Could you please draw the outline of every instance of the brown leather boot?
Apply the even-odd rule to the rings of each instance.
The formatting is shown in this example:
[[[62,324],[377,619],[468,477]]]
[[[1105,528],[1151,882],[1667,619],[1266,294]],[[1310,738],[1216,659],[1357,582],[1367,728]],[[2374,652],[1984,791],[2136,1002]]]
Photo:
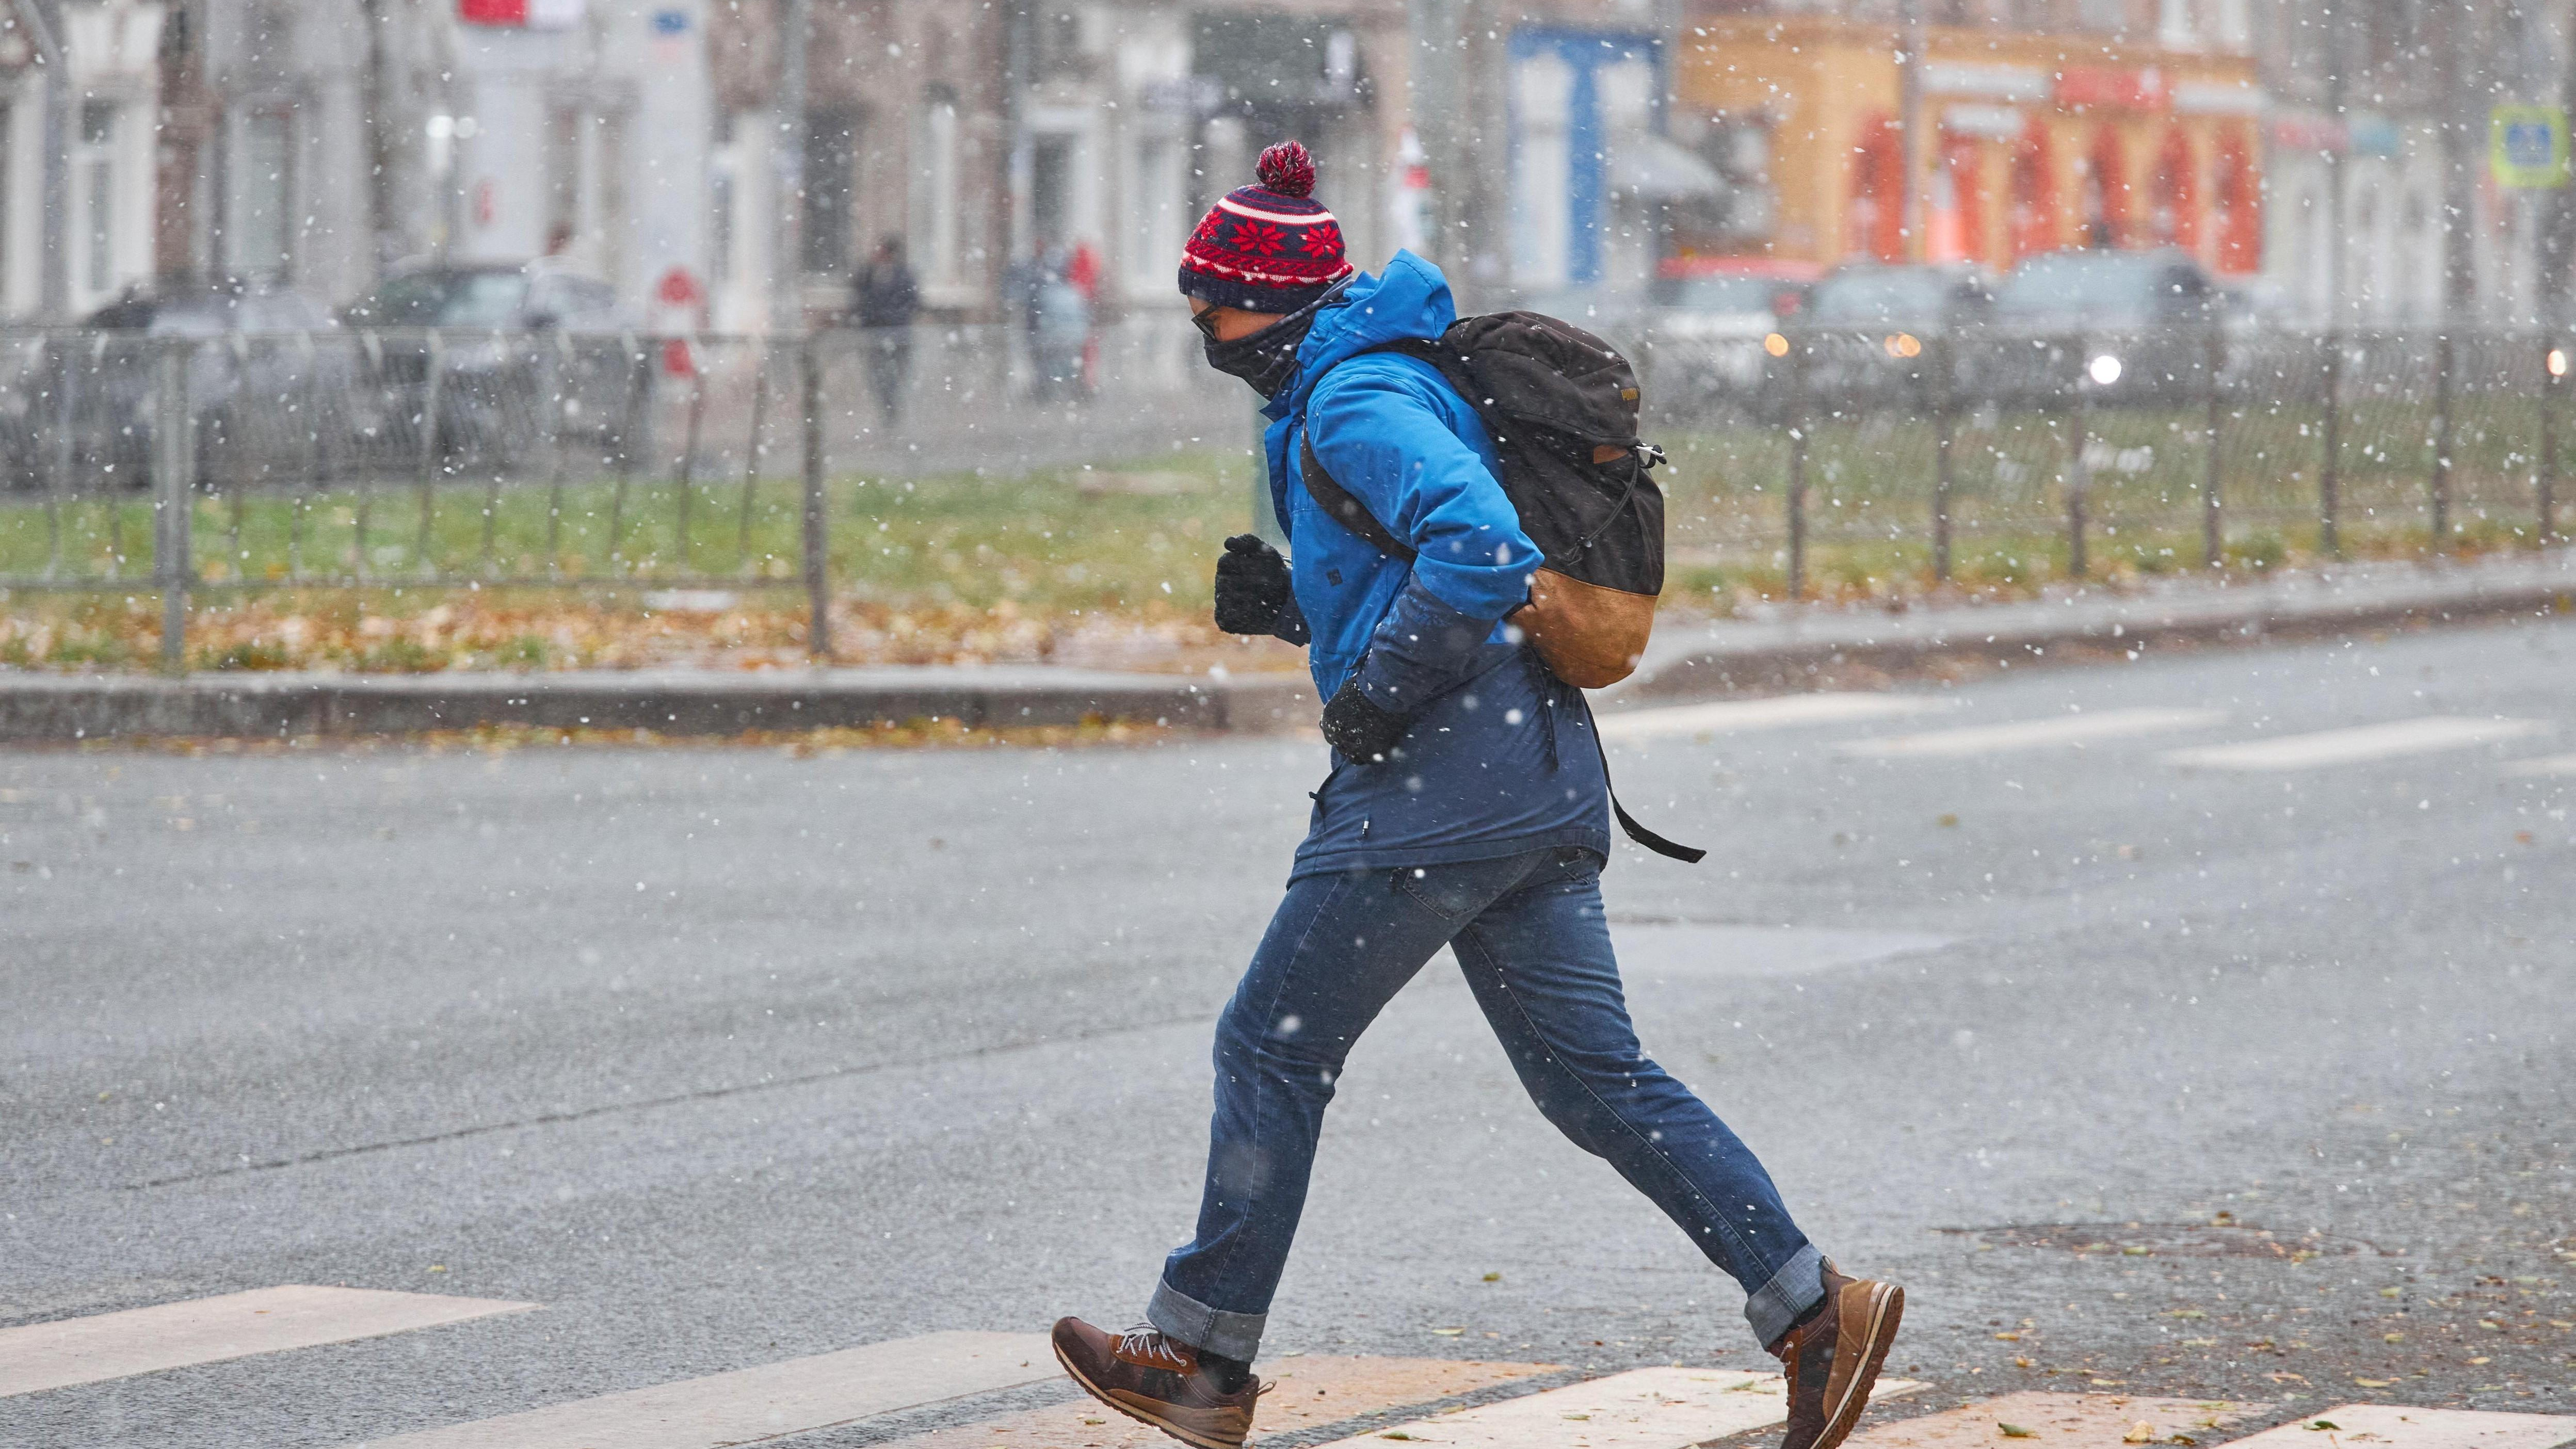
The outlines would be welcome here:
[[[1767,1350],[1782,1360],[1788,1384],[1789,1415],[1783,1449],[1837,1449],[1861,1416],[1901,1321],[1905,1291],[1898,1285],[1843,1276],[1828,1259],[1822,1264],[1826,1296],[1817,1309]]]
[[[1236,1392],[1219,1392],[1212,1375],[1200,1365],[1196,1350],[1144,1325],[1115,1335],[1073,1317],[1059,1319],[1052,1331],[1053,1346],[1060,1363],[1081,1387],[1106,1405],[1200,1449],[1240,1449],[1250,1432],[1256,1399],[1266,1386],[1248,1376]]]

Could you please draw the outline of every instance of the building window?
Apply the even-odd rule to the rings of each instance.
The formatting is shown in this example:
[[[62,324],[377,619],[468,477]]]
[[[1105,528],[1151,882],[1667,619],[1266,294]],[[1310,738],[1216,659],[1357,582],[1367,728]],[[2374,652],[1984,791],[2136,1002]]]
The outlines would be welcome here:
[[[1138,146],[1131,209],[1132,229],[1127,239],[1126,272],[1138,289],[1169,285],[1167,276],[1177,261],[1189,227],[1182,191],[1181,143],[1173,137],[1147,137]]]
[[[807,274],[839,276],[848,273],[852,266],[858,117],[847,110],[827,109],[808,112],[804,162],[803,269]]]
[[[14,178],[14,106],[0,102],[0,316],[10,312],[15,290],[13,268],[15,253],[11,244],[14,213],[11,203]]]
[[[918,120],[912,208],[912,250],[915,269],[934,286],[954,286],[965,280],[958,178],[959,113],[954,96],[935,89],[925,102]]]
[[[75,160],[75,172],[84,190],[84,279],[90,293],[110,292],[115,284],[114,150],[119,108],[112,102],[90,101],[83,105],[80,120],[80,144]]]
[[[1033,139],[1030,181],[1030,212],[1032,241],[1038,251],[1066,243],[1072,180],[1074,137],[1066,134],[1041,134]]]
[[[581,232],[582,150],[582,114],[575,106],[557,106],[550,111],[544,139],[543,172],[546,191],[543,248],[547,256],[567,253]]]
[[[596,217],[594,223],[602,240],[598,259],[599,275],[613,285],[623,285],[630,228],[627,169],[627,113],[620,111],[594,116],[597,145],[595,164]]]
[[[283,111],[265,111],[244,116],[239,135],[239,167],[235,217],[232,224],[233,265],[240,273],[255,276],[286,276],[292,268],[292,194],[290,117]]]

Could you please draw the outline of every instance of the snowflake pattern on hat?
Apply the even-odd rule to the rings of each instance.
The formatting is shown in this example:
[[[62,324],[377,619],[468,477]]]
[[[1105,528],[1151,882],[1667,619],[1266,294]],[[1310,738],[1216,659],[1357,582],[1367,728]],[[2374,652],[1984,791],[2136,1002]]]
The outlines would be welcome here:
[[[1180,289],[1186,295],[1219,305],[1280,314],[1296,311],[1352,272],[1338,220],[1310,196],[1316,179],[1315,162],[1303,145],[1290,139],[1265,149],[1257,165],[1258,183],[1231,191],[1207,213],[1185,246],[1180,272]]]

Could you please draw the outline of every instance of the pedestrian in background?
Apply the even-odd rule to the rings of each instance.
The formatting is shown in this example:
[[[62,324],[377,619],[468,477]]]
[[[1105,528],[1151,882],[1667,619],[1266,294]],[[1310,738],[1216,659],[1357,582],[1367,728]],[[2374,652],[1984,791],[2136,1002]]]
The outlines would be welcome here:
[[[902,239],[891,234],[881,238],[868,262],[858,271],[853,280],[853,308],[861,333],[871,388],[878,402],[885,427],[890,431],[897,427],[909,377],[912,347],[912,328],[921,304],[917,280],[905,261]]]
[[[1599,887],[1612,837],[1606,766],[1582,692],[1557,678],[1504,620],[1528,602],[1530,576],[1544,561],[1500,480],[1498,452],[1478,413],[1433,364],[1389,345],[1440,338],[1457,317],[1444,275],[1408,251],[1371,278],[1349,265],[1336,219],[1312,198],[1314,165],[1291,141],[1263,152],[1258,181],[1224,196],[1187,243],[1179,279],[1212,366],[1249,383],[1264,400],[1272,500],[1293,548],[1293,563],[1250,534],[1228,539],[1216,573],[1218,627],[1307,646],[1333,752],[1280,906],[1215,1031],[1215,1109],[1196,1236],[1169,1256],[1140,1326],[1115,1334],[1068,1316],[1053,1328],[1054,1351],[1078,1384],[1106,1404],[1202,1449],[1237,1449],[1248,1435],[1261,1385],[1250,1371],[1303,1207],[1323,1118],[1351,1047],[1381,1009],[1441,947],[1450,947],[1529,1095],[1575,1144],[1609,1162],[1743,1288],[1755,1338],[1785,1364],[1789,1449],[1836,1449],[1860,1416],[1903,1313],[1902,1288],[1840,1274],[1802,1234],[1755,1154],[1695,1095],[1642,1052],[1625,1004]],[[1413,553],[1385,552],[1298,486],[1317,467]],[[1819,1058],[1813,1089],[1829,1090],[1834,1065]]]

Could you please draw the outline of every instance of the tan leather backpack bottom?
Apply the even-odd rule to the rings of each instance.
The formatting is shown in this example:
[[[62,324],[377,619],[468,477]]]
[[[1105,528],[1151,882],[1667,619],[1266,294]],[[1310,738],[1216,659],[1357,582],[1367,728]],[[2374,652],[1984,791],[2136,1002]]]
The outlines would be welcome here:
[[[1656,597],[1590,584],[1549,569],[1540,569],[1532,577],[1529,602],[1509,617],[1533,646],[1549,669],[1561,679],[1582,689],[1602,688],[1626,678],[1637,668],[1651,635]]]

